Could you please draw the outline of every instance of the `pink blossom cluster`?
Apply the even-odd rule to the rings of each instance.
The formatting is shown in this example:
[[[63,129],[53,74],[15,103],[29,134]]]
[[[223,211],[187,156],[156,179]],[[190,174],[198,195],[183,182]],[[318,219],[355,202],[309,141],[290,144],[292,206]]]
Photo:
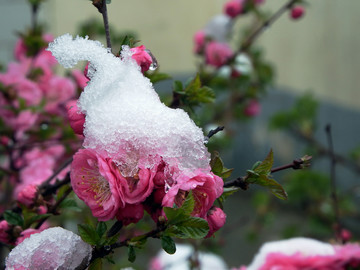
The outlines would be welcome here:
[[[19,39],[15,46],[14,53],[15,61],[10,63],[6,71],[0,74],[0,125],[3,131],[0,142],[5,154],[0,161],[1,169],[9,171],[7,181],[11,184],[14,198],[21,204],[31,209],[34,208],[37,214],[45,214],[47,210],[47,203],[39,199],[38,188],[43,182],[49,178],[68,155],[63,140],[66,133],[69,133],[66,104],[77,97],[79,92],[86,84],[87,79],[80,71],[73,71],[70,78],[59,76],[54,73],[54,68],[57,61],[44,47],[33,56],[28,55],[29,48],[25,44],[24,39]],[[9,243],[9,234],[10,228],[6,221],[1,221],[0,232],[0,241]],[[78,148],[78,144],[82,140],[72,135],[73,148]],[[70,169],[66,167],[56,178],[62,180]],[[44,46],[53,39],[50,35],[43,35]],[[23,236],[30,235],[25,230]]]
[[[209,171],[198,170],[190,174],[185,174],[175,167],[171,167],[163,161],[161,157],[151,157],[153,164],[151,168],[143,166],[144,162],[140,156],[136,171],[129,174],[126,167],[92,149],[80,149],[74,156],[71,172],[71,181],[74,191],[90,208],[93,215],[101,221],[105,221],[115,218],[125,225],[138,222],[144,216],[144,210],[148,212],[154,221],[158,222],[160,216],[165,217],[163,207],[181,206],[191,190],[195,201],[195,206],[192,215],[206,219],[209,224],[210,229],[208,237],[224,225],[226,216],[221,209],[213,206],[214,202],[223,192],[223,180]]]
[[[343,245],[332,245],[311,239],[303,238],[293,238],[293,239],[271,242],[266,244],[262,247],[252,263],[252,264],[247,267],[243,266],[238,269],[243,270],[299,270],[303,269],[320,270],[336,270],[359,269],[360,265],[360,245],[357,243],[351,243]]]

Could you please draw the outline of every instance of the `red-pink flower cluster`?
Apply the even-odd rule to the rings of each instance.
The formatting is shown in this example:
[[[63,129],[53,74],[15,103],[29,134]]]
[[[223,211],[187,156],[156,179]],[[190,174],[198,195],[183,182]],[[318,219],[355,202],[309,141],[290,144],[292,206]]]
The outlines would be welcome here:
[[[182,205],[187,195],[191,190],[195,201],[195,206],[192,215],[203,218],[208,220],[210,228],[209,236],[224,225],[226,216],[219,208],[212,208],[214,201],[223,193],[223,180],[209,171],[205,172],[198,170],[190,175],[184,174],[177,168],[171,168],[159,157],[152,157],[153,163],[151,168],[144,167],[140,158],[137,169],[129,175],[124,167],[113,160],[103,156],[92,149],[81,149],[74,156],[71,172],[71,181],[74,191],[90,208],[94,216],[103,221],[115,218],[122,221],[124,225],[138,222],[142,217],[145,209],[157,223],[159,217],[165,215],[162,209],[165,206],[170,207]]]
[[[16,61],[9,64],[6,72],[0,74],[0,108],[1,128],[5,131],[1,139],[2,146],[7,149],[7,157],[1,160],[1,167],[15,173],[9,175],[9,180],[14,186],[14,195],[18,202],[28,207],[34,204],[37,193],[37,186],[44,182],[48,177],[52,175],[57,166],[66,158],[64,143],[60,142],[68,132],[66,103],[78,97],[78,93],[86,84],[87,79],[78,71],[73,71],[72,78],[59,76],[54,73],[54,67],[57,62],[50,52],[45,50],[45,45],[53,39],[51,35],[43,35],[44,47],[37,52],[33,56],[29,56],[29,49],[22,38],[15,45],[14,54]],[[66,169],[58,176],[59,180],[65,176]],[[45,206],[42,206],[42,213]]]

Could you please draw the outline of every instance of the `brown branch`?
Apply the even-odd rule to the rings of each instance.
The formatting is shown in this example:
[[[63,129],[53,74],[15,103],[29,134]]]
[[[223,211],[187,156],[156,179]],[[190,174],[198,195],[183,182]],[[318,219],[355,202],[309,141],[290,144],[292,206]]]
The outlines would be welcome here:
[[[108,18],[107,7],[106,0],[93,0],[92,3],[98,10],[101,14],[102,14],[105,31],[107,46],[111,51],[112,48],[110,36],[110,31],[109,27]]]

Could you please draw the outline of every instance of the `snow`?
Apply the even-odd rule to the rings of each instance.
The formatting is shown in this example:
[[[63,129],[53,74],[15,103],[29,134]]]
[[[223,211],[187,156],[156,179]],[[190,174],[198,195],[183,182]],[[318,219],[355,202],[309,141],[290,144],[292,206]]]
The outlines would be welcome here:
[[[25,269],[30,270],[61,269],[74,269],[83,263],[88,263],[91,257],[92,249],[90,245],[82,241],[80,237],[72,232],[59,227],[54,227],[32,235],[17,246],[12,250],[6,259],[6,270]]]
[[[90,81],[81,95],[78,103],[79,107],[86,116],[84,133],[85,137],[84,147],[95,149],[113,159],[121,167],[128,166],[128,173],[132,174],[141,160],[144,166],[151,167],[153,163],[151,157],[161,156],[168,164],[178,166],[180,170],[189,171],[198,168],[208,168],[210,156],[204,144],[204,136],[202,132],[182,109],[170,109],[161,102],[150,81],[141,73],[140,68],[131,57],[132,52],[124,45],[121,57],[116,57],[112,54],[99,42],[80,37],[73,39],[71,35],[66,34],[59,37],[49,45],[49,49],[63,67],[73,67],[78,61],[85,60],[90,61]]]

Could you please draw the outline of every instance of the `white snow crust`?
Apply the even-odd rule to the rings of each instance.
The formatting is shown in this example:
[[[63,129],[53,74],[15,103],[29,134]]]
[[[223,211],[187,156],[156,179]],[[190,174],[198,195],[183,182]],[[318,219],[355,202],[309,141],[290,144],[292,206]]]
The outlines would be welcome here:
[[[43,270],[52,269],[56,270],[75,269],[83,263],[88,263],[91,258],[92,250],[90,245],[82,241],[80,237],[72,232],[59,227],[54,227],[32,235],[17,246],[12,250],[6,259],[6,270],[17,270],[21,269],[32,270]]]
[[[78,61],[85,60],[90,62],[89,75],[91,79],[81,95],[78,103],[79,107],[86,116],[84,133],[85,137],[84,147],[96,149],[114,159],[120,167],[128,166],[123,173],[127,177],[134,173],[140,158],[149,157],[147,161],[142,161],[146,167],[151,167],[152,162],[150,157],[160,156],[171,165],[176,165],[182,170],[192,170],[198,168],[208,168],[210,156],[204,144],[204,136],[202,132],[182,109],[170,109],[161,102],[150,81],[141,73],[140,68],[132,58],[130,49],[124,45],[121,57],[116,57],[111,53],[99,42],[80,37],[73,38],[70,34],[66,34],[57,38],[48,48],[59,62],[66,68],[74,66]]]

